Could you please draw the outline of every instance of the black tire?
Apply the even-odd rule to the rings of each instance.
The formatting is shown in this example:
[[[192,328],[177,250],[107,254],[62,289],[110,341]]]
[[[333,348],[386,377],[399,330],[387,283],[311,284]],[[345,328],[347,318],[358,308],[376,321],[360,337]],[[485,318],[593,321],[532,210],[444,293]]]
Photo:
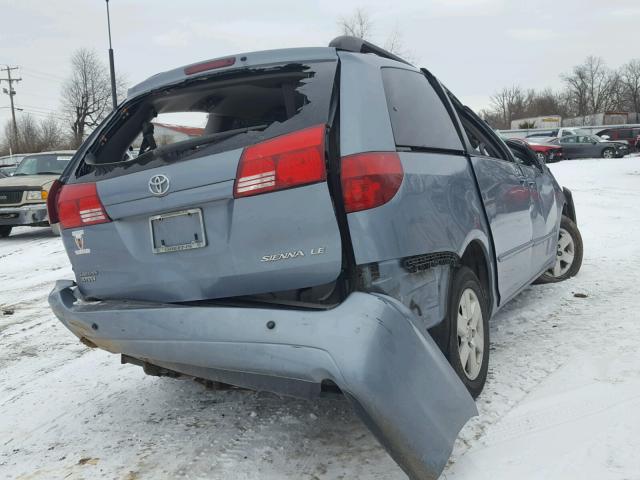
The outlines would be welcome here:
[[[457,374],[474,399],[481,393],[487,378],[489,355],[489,315],[490,309],[486,294],[474,272],[466,266],[462,266],[453,272],[447,308],[447,313],[444,321],[433,329],[430,333]],[[480,308],[482,331],[481,335],[483,344],[481,360],[475,364],[480,366],[476,376],[471,378],[466,370],[468,365],[462,365],[460,350],[463,339],[459,337],[457,328],[462,296],[468,289],[472,290],[478,302]],[[480,334],[476,328],[476,334]]]
[[[561,282],[574,276],[579,272],[581,267],[583,258],[583,244],[581,235],[576,224],[568,217],[562,216],[560,227],[560,238],[563,230],[569,234],[573,243],[573,260],[568,269],[559,275],[554,275],[553,269],[550,269],[539,277],[535,283],[541,284]],[[558,253],[560,253],[560,249],[564,251],[566,247],[562,247],[559,243],[558,248]]]
[[[0,238],[5,238],[9,236],[12,230],[12,226],[0,226]]]
[[[616,155],[615,150],[612,148],[608,148],[610,147],[603,149],[602,154],[601,153],[602,158],[614,158]]]

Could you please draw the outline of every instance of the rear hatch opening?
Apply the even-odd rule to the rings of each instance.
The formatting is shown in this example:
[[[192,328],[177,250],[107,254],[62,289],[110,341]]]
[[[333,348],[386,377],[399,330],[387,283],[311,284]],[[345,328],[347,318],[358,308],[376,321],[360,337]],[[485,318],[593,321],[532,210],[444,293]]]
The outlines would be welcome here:
[[[81,293],[88,298],[180,302],[193,302],[223,299],[307,308],[334,306],[346,296],[345,280],[349,275],[343,250],[346,222],[338,202],[334,202],[338,152],[333,122],[337,105],[337,58],[332,51],[326,60],[300,61],[257,68],[230,70],[152,91],[126,103],[115,112],[79,156],[52,203],[54,218],[60,217],[62,235]]]

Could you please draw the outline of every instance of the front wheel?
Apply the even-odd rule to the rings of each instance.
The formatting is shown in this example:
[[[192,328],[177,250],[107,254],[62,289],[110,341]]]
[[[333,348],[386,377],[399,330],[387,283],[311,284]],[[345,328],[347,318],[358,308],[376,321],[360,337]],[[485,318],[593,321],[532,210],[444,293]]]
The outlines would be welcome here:
[[[477,397],[481,392],[486,381],[489,357],[489,314],[490,310],[487,298],[475,272],[464,266],[454,271],[451,285],[446,319],[432,331],[432,335],[440,347],[449,362],[473,398]]]
[[[583,245],[581,235],[576,225],[570,218],[563,216],[561,221],[558,241],[556,251],[556,260],[553,266],[546,271],[535,283],[553,283],[563,281],[576,275],[579,271],[581,267],[583,256]]]
[[[12,226],[0,226],[0,238],[4,238],[9,236],[12,230]]]
[[[614,158],[615,154],[614,150],[611,148],[605,148],[602,152],[602,158],[610,159]]]

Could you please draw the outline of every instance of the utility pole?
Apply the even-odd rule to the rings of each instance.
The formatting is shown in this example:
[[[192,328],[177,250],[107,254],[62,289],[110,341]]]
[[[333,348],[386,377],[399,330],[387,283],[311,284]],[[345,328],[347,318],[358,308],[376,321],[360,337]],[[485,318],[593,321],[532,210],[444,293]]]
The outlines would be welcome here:
[[[3,92],[9,95],[10,99],[11,109],[12,112],[13,130],[15,142],[17,143],[18,139],[18,133],[13,96],[17,93],[13,88],[13,83],[16,82],[16,83],[22,80],[22,78],[12,79],[11,74],[12,69],[17,71],[18,67],[11,67],[6,64],[5,68],[0,68],[0,70],[7,72],[7,78],[0,78],[0,82],[4,81],[8,82],[9,89],[3,89]]]
[[[117,102],[116,85],[114,63],[114,58],[111,40],[110,22],[109,7],[109,0],[106,0],[107,15],[108,25],[109,49],[109,58],[111,83],[112,97],[113,109],[115,110],[117,107]]]

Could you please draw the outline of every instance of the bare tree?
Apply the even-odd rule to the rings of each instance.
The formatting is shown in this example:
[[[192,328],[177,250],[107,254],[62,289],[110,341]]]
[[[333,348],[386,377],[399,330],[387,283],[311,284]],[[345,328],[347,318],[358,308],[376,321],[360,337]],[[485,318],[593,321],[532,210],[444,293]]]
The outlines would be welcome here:
[[[578,116],[589,115],[608,110],[615,109],[617,101],[616,90],[619,84],[617,73],[611,71],[600,57],[588,56],[583,64],[575,66],[570,74],[566,74],[562,76]]]
[[[640,59],[634,59],[620,68],[620,80],[622,93],[627,109],[634,112],[640,112]]]
[[[58,121],[52,116],[39,121],[29,114],[24,114],[17,120],[18,128],[18,138],[15,137],[13,128],[11,123],[7,122],[4,129],[4,141],[0,143],[0,152],[4,154],[9,152],[9,147],[11,144],[13,153],[32,153],[63,148],[67,146],[68,142]]]
[[[344,17],[339,20],[338,23],[343,35],[347,35],[369,40],[372,32],[372,23],[368,11],[364,8],[357,8],[350,17]]]
[[[54,150],[64,148],[68,146],[68,140],[65,135],[59,121],[54,116],[50,116],[40,121],[39,125],[38,140],[39,141],[38,150],[41,151]]]
[[[374,25],[368,11],[364,8],[360,7],[355,10],[351,16],[342,18],[338,21],[338,25],[343,35],[354,36],[365,40],[372,41]],[[396,24],[384,43],[384,48],[388,51],[403,58],[409,62],[413,62],[413,54],[409,51],[405,49],[401,32]]]
[[[513,86],[504,88],[490,97],[491,104],[496,114],[500,117],[501,121],[499,127],[502,128],[510,128],[511,121],[516,118],[520,118],[525,114],[526,96],[521,87],[517,86]]]
[[[27,114],[20,117],[18,124],[18,135],[17,144],[22,153],[39,151],[39,130],[38,125],[33,116]]]
[[[112,108],[111,97],[111,89],[109,75],[107,68],[100,60],[95,51],[82,48],[74,53],[71,59],[72,67],[71,77],[65,83],[62,92],[62,100],[65,113],[68,118],[72,136],[72,146],[78,147],[89,130],[95,128],[106,116]],[[119,84],[122,89],[122,83],[120,79]]]

